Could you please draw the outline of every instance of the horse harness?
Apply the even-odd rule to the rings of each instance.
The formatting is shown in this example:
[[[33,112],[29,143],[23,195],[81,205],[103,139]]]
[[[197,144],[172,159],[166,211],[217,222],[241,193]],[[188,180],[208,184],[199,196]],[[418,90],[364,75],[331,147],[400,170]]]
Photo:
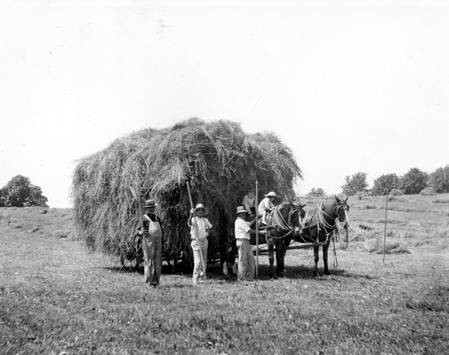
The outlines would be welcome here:
[[[342,205],[338,205],[336,208],[336,212],[337,216],[334,218],[327,213],[324,209],[324,204],[320,203],[319,207],[311,218],[312,219],[317,215],[318,222],[314,224],[308,225],[303,227],[303,229],[309,229],[313,227],[317,227],[317,235],[316,246],[326,245],[332,240],[333,245],[334,263],[334,267],[338,267],[338,261],[336,252],[335,241],[340,242],[340,237],[338,229],[335,223],[335,220],[338,216],[338,210],[345,207]],[[326,238],[324,242],[319,242],[319,237],[320,229],[323,229],[326,233]],[[333,222],[332,224],[326,221],[325,216],[329,217]],[[303,240],[303,242],[307,242],[301,234],[300,236]]]
[[[274,236],[270,234],[266,234],[268,238],[277,239],[282,239],[286,237],[295,231],[295,227],[291,224],[292,216],[297,212],[299,213],[299,208],[292,208],[289,212],[287,222],[280,211],[280,205],[277,205],[272,212],[270,226],[266,226],[274,229],[278,226],[281,231],[286,231],[286,233],[280,236]],[[300,215],[298,217],[302,219]]]
[[[310,221],[314,220],[315,216],[318,221],[313,224],[303,225],[302,229],[306,230],[315,227],[317,228],[317,238],[315,242],[318,245],[322,245],[327,244],[334,233],[334,231],[338,230],[335,224],[335,222],[332,224],[326,221],[325,216],[329,217],[333,222],[335,218],[332,218],[328,213],[324,211],[324,206],[322,202],[315,211],[315,213],[311,216]],[[319,242],[319,235],[321,230],[324,230],[326,233],[326,238],[324,242]],[[302,234],[301,235],[302,241],[306,243],[310,242],[310,240],[306,240]]]

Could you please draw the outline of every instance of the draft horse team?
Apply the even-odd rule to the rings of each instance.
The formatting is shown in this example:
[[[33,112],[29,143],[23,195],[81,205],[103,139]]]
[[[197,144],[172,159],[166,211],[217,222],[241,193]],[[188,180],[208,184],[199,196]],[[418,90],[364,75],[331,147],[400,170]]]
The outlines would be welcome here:
[[[342,223],[346,233],[346,242],[349,223],[348,216],[349,206],[346,199],[340,199],[336,196],[328,199],[306,213],[304,209],[305,205],[288,202],[283,202],[276,205],[276,193],[272,191],[265,195],[257,207],[254,194],[250,191],[243,199],[242,206],[237,206],[235,214],[234,235],[235,245],[238,251],[238,280],[253,280],[255,275],[255,262],[252,243],[258,227],[260,243],[266,243],[268,250],[270,277],[285,276],[284,262],[286,251],[293,240],[307,247],[314,247],[315,274],[318,274],[319,247],[322,246],[324,269],[324,274],[329,275],[328,260],[328,253],[330,242],[334,242],[338,232],[337,222]],[[159,285],[162,263],[162,240],[164,232],[160,218],[156,215],[156,202],[151,199],[145,202],[142,223],[138,233],[139,238],[137,242],[142,248],[144,259],[144,268],[145,282],[155,287]],[[207,217],[206,208],[202,203],[198,203],[195,208],[191,208],[188,223],[194,260],[192,279],[194,285],[203,282],[206,278],[207,265],[208,237],[213,226]],[[223,269],[226,274],[230,273],[230,267],[234,260],[225,260]],[[276,255],[276,269],[274,269],[274,255]]]

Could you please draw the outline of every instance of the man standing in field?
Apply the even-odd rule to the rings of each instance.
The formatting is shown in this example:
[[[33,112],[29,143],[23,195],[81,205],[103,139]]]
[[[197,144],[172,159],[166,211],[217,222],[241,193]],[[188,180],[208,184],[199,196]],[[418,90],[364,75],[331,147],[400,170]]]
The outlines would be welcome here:
[[[275,206],[274,201],[276,197],[276,193],[272,191],[268,193],[267,193],[259,204],[258,209],[258,213],[261,218],[261,222],[266,225],[266,217],[267,213],[271,211]]]
[[[155,209],[156,205],[154,200],[147,200],[144,206],[145,212],[143,216],[143,229],[142,248],[144,256],[144,262],[145,282],[150,284],[154,287],[158,287],[162,266],[162,241],[163,231],[160,218],[155,213]]]
[[[236,242],[238,249],[238,280],[242,281],[246,280],[251,281],[254,279],[255,267],[255,261],[250,242],[250,232],[255,232],[250,226],[253,222],[247,222],[246,220],[248,213],[244,206],[238,206],[236,213],[237,217],[235,221],[235,234]]]
[[[208,236],[212,225],[209,220],[205,216],[205,208],[203,204],[199,203],[195,208],[190,211],[190,216],[188,221],[188,225],[191,229],[190,233],[191,235],[191,245],[194,257],[194,267],[192,279],[194,285],[198,285],[198,280],[204,281],[206,277],[207,260]]]

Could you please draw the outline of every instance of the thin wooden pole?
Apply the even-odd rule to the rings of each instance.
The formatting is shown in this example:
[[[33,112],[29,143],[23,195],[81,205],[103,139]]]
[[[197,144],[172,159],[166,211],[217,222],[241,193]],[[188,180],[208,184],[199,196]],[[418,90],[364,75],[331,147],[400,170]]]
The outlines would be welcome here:
[[[385,261],[386,243],[387,225],[388,211],[388,203],[389,195],[389,191],[387,188],[385,207],[385,214],[384,229],[384,233],[383,258],[383,262],[385,265]]]
[[[256,276],[255,274],[257,280],[258,278],[259,258],[259,235],[258,216],[258,182],[256,179],[255,188],[255,202],[256,222]]]

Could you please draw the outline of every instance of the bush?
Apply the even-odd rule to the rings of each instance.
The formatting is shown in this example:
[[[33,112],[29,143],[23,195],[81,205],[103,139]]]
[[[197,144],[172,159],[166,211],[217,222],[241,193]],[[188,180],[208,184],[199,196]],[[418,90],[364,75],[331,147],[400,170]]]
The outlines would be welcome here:
[[[342,189],[343,193],[347,196],[352,196],[356,193],[365,191],[368,186],[367,181],[366,183],[367,174],[363,172],[359,172],[353,175],[351,176],[353,177],[347,176],[345,178],[345,182],[346,182],[342,187]]]
[[[436,190],[434,189],[436,188],[431,187],[427,187],[422,190],[421,189],[420,195],[425,196],[433,196],[437,194]]]
[[[428,175],[424,172],[416,168],[412,168],[401,178],[400,183],[401,190],[406,194],[417,194],[427,186]]]

